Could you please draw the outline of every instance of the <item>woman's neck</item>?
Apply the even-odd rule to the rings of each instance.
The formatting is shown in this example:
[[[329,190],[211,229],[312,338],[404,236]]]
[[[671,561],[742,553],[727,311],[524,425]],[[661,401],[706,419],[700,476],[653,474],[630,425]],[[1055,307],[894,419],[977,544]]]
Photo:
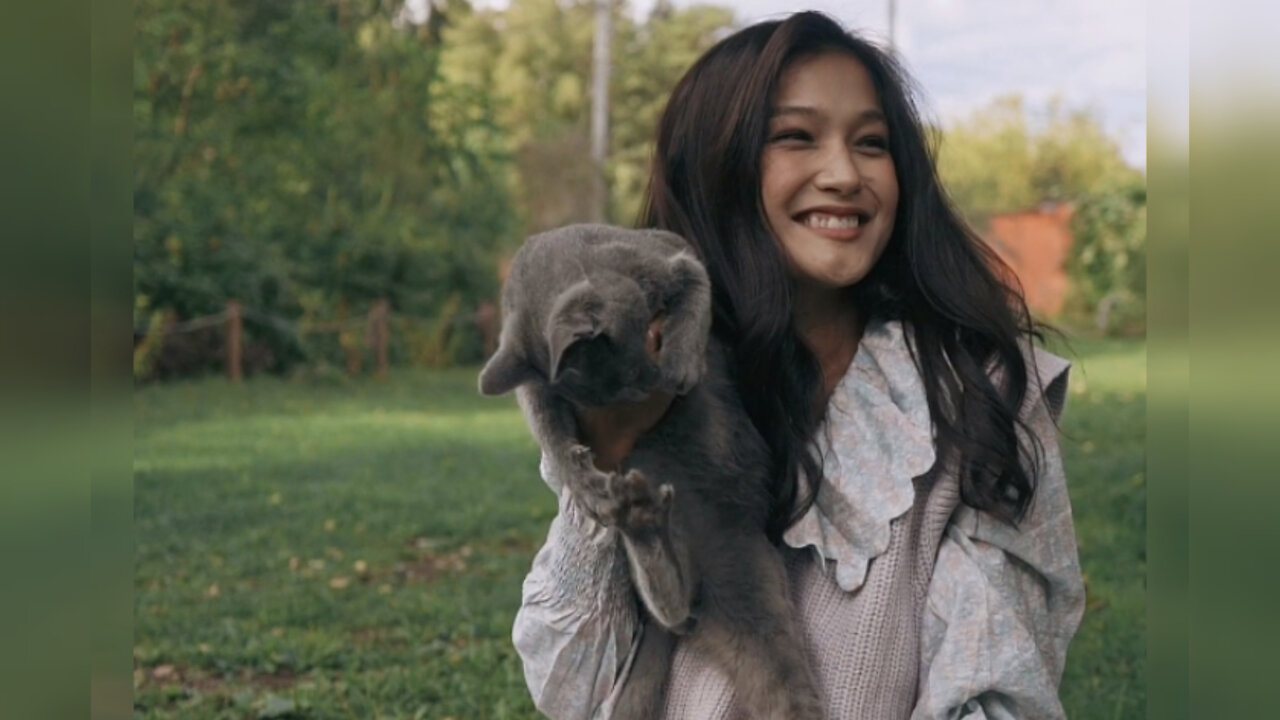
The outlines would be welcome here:
[[[799,333],[819,362],[823,377],[822,400],[823,406],[850,366],[865,327],[865,319],[854,304],[848,289],[810,288],[796,288],[795,317]]]

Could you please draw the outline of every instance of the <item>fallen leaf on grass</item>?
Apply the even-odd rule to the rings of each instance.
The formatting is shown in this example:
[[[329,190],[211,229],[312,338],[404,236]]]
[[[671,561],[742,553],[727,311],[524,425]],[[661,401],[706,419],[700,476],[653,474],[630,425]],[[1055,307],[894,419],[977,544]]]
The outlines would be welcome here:
[[[467,566],[464,557],[459,554],[455,553],[436,557],[432,561],[432,565],[436,571],[451,570],[457,572],[465,571]]]
[[[176,669],[171,665],[166,664],[157,666],[152,670],[152,676],[155,680],[160,681],[168,680],[174,678],[176,675]]]
[[[209,587],[206,591],[206,596],[209,598],[215,598],[219,597],[221,592],[219,587],[216,583],[209,586]]]
[[[276,718],[283,718],[294,714],[297,709],[296,703],[292,699],[284,698],[274,695],[269,695],[266,699],[258,715],[259,720],[270,720]]]
[[[333,532],[336,528],[337,524],[335,519],[329,517],[324,523],[323,527],[326,532]]]
[[[329,586],[335,590],[342,590],[346,588],[350,585],[350,578],[343,576],[333,577],[329,582]]]
[[[296,571],[300,568],[301,564],[301,560],[296,556],[290,558],[289,563],[289,567],[291,571]]]
[[[441,545],[444,541],[440,539],[424,537],[418,537],[412,541],[411,545],[419,550],[429,550]]]

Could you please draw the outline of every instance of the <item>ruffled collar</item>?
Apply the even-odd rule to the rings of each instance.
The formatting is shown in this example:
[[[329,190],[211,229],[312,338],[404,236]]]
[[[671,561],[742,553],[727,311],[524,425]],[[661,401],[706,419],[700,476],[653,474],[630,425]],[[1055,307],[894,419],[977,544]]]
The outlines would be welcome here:
[[[822,558],[835,563],[835,578],[841,589],[851,592],[862,586],[871,560],[889,548],[891,521],[909,511],[914,501],[913,479],[927,472],[935,462],[933,434],[924,385],[914,363],[900,321],[869,323],[847,372],[833,392],[824,423],[815,442],[823,460],[824,476],[818,485],[817,499],[805,515],[783,534],[785,543],[794,548],[813,547]]]

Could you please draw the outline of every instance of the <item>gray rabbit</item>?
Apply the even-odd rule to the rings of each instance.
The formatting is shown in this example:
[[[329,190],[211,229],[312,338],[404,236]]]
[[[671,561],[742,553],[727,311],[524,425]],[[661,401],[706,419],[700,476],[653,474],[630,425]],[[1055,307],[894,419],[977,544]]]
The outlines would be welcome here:
[[[728,350],[711,336],[711,292],[708,277],[690,245],[678,235],[658,230],[630,230],[602,225],[574,225],[530,237],[516,255],[502,298],[503,320],[498,350],[480,374],[480,390],[488,396],[515,390],[533,434],[556,467],[562,469],[571,496],[589,517],[620,532],[634,585],[648,616],[638,653],[611,717],[620,720],[652,720],[659,717],[676,635],[724,668],[735,688],[738,705],[756,719],[816,720],[821,717],[818,691],[788,597],[786,576],[780,554],[763,532],[770,503],[768,450],[743,409],[730,377]],[[641,400],[659,389],[677,394],[662,421],[638,439],[621,472],[601,472],[578,437],[574,408]],[[645,335],[651,321],[665,314],[661,351],[655,364],[645,350]]]

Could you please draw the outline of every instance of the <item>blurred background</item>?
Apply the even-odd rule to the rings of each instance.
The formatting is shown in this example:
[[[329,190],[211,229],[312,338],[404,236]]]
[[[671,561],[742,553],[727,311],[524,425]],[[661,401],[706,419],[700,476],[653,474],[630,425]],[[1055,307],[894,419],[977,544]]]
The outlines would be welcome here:
[[[732,3],[408,0],[134,0],[134,184],[135,570],[134,713],[142,718],[535,718],[508,635],[522,580],[556,507],[537,474],[537,451],[513,402],[477,398],[475,372],[496,341],[498,292],[509,257],[529,233],[585,219],[633,224],[644,183],[654,127],[671,87],[697,56],[734,28],[793,10],[780,1]],[[1063,679],[1063,700],[1071,717],[1144,716],[1146,187],[1145,6],[1139,2],[1016,3],[996,0],[878,0],[811,4],[895,51],[918,81],[946,187],[974,227],[1016,272],[1036,316],[1066,331],[1053,349],[1076,361],[1063,441],[1089,595],[1088,611]],[[593,93],[595,79],[608,76],[608,94]]]

